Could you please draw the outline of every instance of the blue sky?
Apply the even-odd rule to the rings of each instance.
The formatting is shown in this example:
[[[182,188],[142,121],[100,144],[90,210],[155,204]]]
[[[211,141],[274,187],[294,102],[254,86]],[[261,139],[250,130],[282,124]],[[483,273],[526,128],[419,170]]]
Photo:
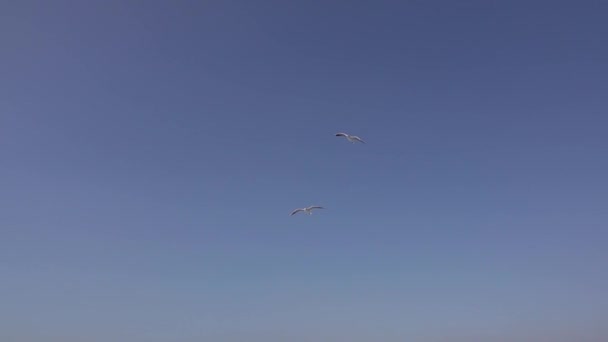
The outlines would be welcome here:
[[[608,134],[608,58],[606,4],[599,1],[287,1],[57,1],[2,2],[0,12],[0,340],[13,342],[48,341],[212,341],[216,342],[265,341],[433,341],[605,341],[608,337]],[[314,203],[328,208],[311,216],[288,216],[291,209]],[[332,135],[339,130],[362,136],[368,144],[352,145]]]

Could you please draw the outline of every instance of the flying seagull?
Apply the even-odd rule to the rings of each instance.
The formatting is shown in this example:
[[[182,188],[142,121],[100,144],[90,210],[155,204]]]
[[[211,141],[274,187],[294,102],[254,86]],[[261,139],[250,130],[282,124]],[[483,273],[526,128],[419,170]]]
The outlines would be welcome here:
[[[310,207],[302,208],[298,208],[291,212],[290,216],[292,216],[297,213],[300,212],[305,212],[309,215],[312,215],[312,210],[315,209],[325,209],[324,207],[320,206],[308,206]]]
[[[344,133],[337,133],[334,135],[340,137],[345,137],[346,139],[352,143],[361,142],[361,143],[365,143],[362,139],[357,136],[351,135]]]

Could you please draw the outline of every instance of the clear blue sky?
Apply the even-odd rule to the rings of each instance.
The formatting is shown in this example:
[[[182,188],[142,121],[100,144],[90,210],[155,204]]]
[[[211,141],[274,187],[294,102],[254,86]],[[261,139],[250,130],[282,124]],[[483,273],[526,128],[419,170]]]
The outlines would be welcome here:
[[[0,10],[0,340],[10,342],[122,342],[284,342],[325,341],[372,342],[496,342],[501,341],[599,342],[608,340],[608,4],[600,1],[3,1]],[[291,209],[314,203],[328,208],[311,216],[288,216]],[[362,136],[368,144],[353,145],[332,135],[339,130]]]

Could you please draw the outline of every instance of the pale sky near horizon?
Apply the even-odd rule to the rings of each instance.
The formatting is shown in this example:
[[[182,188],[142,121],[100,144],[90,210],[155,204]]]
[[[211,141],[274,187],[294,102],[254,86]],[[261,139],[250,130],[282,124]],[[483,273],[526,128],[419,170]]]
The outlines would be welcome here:
[[[608,340],[608,38],[607,1],[26,1],[0,2],[0,340],[8,342],[156,342],[281,342],[286,341],[411,342],[602,342]],[[328,209],[290,218],[291,209],[316,204]],[[339,131],[360,135],[368,143],[353,145],[333,135]]]

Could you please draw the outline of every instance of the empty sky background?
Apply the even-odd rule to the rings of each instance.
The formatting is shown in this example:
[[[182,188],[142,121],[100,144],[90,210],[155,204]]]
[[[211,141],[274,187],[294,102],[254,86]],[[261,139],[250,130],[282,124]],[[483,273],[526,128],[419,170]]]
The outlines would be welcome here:
[[[0,340],[8,342],[129,342],[184,341],[236,342],[313,341],[384,342],[502,341],[599,342],[608,339],[608,2],[596,1],[23,1],[0,2]],[[312,204],[327,206],[327,210],[289,218],[291,209]],[[369,143],[353,145],[332,135],[339,130],[362,136]]]

